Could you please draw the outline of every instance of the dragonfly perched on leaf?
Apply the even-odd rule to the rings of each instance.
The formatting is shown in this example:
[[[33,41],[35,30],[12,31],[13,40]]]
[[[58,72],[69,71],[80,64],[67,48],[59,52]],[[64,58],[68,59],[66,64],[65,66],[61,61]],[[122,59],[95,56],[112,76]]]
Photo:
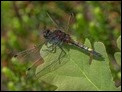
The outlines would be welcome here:
[[[59,55],[56,60],[53,60],[59,63],[58,64],[64,63],[62,62],[62,58],[66,56],[67,53],[66,52],[63,47],[64,44],[76,46],[74,47],[77,47],[85,52],[91,56],[89,57],[101,58],[103,59],[102,55],[98,52],[97,52],[90,48],[82,44],[78,44],[80,43],[74,41],[69,34],[65,33],[64,31],[66,31],[67,32],[69,29],[70,22],[72,18],[73,15],[71,14],[68,20],[68,24],[66,25],[68,25],[66,29],[59,27],[59,26],[50,15],[47,11],[48,18],[49,17],[54,24],[55,24],[56,28],[55,30],[45,29],[43,31],[43,37],[47,40],[44,43],[48,49],[43,50],[50,53],[54,53],[55,54],[57,50],[56,48],[58,47],[61,51]],[[22,59],[23,58],[30,59],[28,60],[35,61],[28,69],[28,71],[32,69],[31,68],[37,64],[38,66],[39,64],[37,63],[43,59],[41,54],[43,53],[40,53],[40,49],[41,49],[43,44],[38,44],[40,45],[35,46],[32,48],[25,50],[14,55],[14,57]],[[47,67],[51,67],[49,66],[53,64],[51,64]],[[47,45],[50,44],[49,46]]]

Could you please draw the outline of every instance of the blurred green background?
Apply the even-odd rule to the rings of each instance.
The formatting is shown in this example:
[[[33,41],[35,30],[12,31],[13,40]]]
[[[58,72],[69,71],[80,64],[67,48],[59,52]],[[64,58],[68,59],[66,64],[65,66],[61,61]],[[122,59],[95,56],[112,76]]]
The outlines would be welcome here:
[[[49,1],[16,1],[2,1],[1,4],[1,58],[1,69],[2,73],[1,78],[1,86],[2,90],[46,90],[44,91],[52,90],[56,89],[56,87],[52,85],[48,84],[44,82],[39,83],[38,81],[33,78],[27,80],[25,77],[25,73],[24,73],[28,66],[24,64],[11,59],[12,58],[11,51],[21,51],[25,49],[30,47],[32,45],[43,42],[40,38],[41,32],[45,26],[48,28],[52,28],[53,24],[50,20],[48,16],[46,15],[46,11],[50,12],[52,17],[59,21],[59,26],[63,26],[65,29],[67,26],[67,22],[70,14],[72,13],[74,14],[73,19],[70,24],[70,31],[68,31],[78,42],[84,43],[85,38],[87,38],[91,41],[92,45],[93,45],[95,41],[99,41],[103,42],[106,47],[107,52],[110,59],[110,65],[112,73],[115,83],[116,87],[120,85],[120,67],[116,62],[114,55],[115,51],[116,52],[120,50],[117,48],[116,40],[121,34],[121,2],[119,1],[98,1],[91,1],[68,1],[70,2],[62,1]]]

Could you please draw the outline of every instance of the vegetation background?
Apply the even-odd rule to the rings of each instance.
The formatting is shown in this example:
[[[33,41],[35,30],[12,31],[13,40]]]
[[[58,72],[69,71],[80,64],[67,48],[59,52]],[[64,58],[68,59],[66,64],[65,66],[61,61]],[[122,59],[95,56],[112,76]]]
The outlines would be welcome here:
[[[33,78],[28,81],[25,79],[25,75],[24,73],[27,66],[22,63],[18,62],[17,63],[13,62],[11,53],[9,55],[9,50],[13,51],[14,50],[22,51],[23,50],[35,44],[42,42],[42,40],[40,40],[41,31],[44,27],[45,26],[49,28],[52,28],[53,24],[50,20],[46,14],[46,11],[49,11],[54,18],[60,21],[59,26],[65,25],[63,26],[66,27],[67,23],[70,13],[74,14],[73,20],[70,25],[71,30],[67,33],[69,33],[75,37],[79,42],[84,43],[84,40],[87,38],[94,44],[95,41],[99,41],[103,42],[106,47],[107,52],[109,56],[110,62],[110,66],[111,70],[115,83],[116,87],[117,86],[121,85],[121,79],[120,81],[121,73],[120,68],[121,66],[117,64],[113,54],[118,51],[120,50],[117,48],[116,40],[121,34],[121,1],[88,1],[59,1],[49,1],[10,1],[2,1],[1,4],[1,58],[1,68],[2,72],[1,79],[1,90],[15,90],[13,91],[20,90],[44,90],[46,91],[55,89],[55,86],[42,82],[35,81]]]

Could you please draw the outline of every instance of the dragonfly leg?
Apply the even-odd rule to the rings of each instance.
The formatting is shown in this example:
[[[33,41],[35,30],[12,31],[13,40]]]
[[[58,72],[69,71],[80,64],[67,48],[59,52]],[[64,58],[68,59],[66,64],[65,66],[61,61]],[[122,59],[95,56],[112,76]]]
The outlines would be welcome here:
[[[66,53],[63,48],[59,46],[59,47],[61,50],[61,52],[58,58],[59,62],[60,65],[61,62],[61,58],[63,58],[66,54]],[[63,57],[62,55],[61,57],[62,53],[64,53]]]

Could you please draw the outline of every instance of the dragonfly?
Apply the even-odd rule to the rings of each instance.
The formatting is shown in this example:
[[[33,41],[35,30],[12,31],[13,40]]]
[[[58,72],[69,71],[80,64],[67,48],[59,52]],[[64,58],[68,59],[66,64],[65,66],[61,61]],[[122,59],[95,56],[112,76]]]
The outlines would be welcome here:
[[[88,53],[92,56],[96,57],[100,57],[104,58],[103,57],[100,53],[95,51],[92,49],[88,47],[73,40],[70,35],[64,32],[63,30],[69,31],[67,30],[69,30],[69,26],[72,19],[73,14],[71,14],[68,20],[67,28],[66,29],[59,27],[58,23],[56,23],[56,22],[50,15],[48,11],[47,14],[48,16],[55,25],[56,27],[56,29],[52,31],[53,30],[48,29],[44,29],[42,33],[43,33],[43,37],[44,37],[46,41],[43,43],[46,44],[47,48],[52,48],[49,50],[47,49],[45,50],[53,53],[57,52],[56,51],[56,47],[59,47],[61,50],[61,52],[59,56],[57,62],[58,60],[60,65],[61,63],[61,58],[63,58],[66,54],[66,53],[62,46],[64,44],[72,45],[82,50],[83,50]],[[40,45],[35,46],[32,48],[25,50],[14,55],[14,57],[22,59],[20,58],[26,58],[31,60],[35,60],[35,62],[28,68],[28,71],[32,69],[31,68],[37,64],[38,66],[37,62],[41,60],[42,60],[42,58],[40,54],[40,49],[42,48],[42,44],[38,44]],[[47,44],[47,43],[51,44],[49,47]],[[38,59],[36,60],[34,59]]]

